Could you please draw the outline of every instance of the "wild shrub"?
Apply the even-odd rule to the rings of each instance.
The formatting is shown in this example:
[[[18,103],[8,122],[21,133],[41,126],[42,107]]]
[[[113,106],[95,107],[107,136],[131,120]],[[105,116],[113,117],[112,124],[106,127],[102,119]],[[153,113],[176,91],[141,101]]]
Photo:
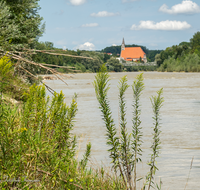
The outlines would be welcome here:
[[[11,108],[10,105],[1,104],[0,131],[1,136],[0,151],[0,155],[1,179],[3,179],[4,183],[0,183],[1,188],[9,188],[13,187],[18,188],[26,187],[31,188],[63,188],[67,187],[71,189],[77,187],[80,182],[79,176],[81,172],[77,175],[78,167],[83,170],[86,166],[88,158],[90,154],[91,144],[88,144],[86,154],[79,164],[74,158],[76,151],[76,137],[71,134],[73,127],[73,123],[77,110],[76,96],[74,97],[69,107],[65,105],[63,93],[55,93],[51,101],[50,101],[49,97],[46,97],[45,87],[33,85],[30,89],[30,93],[25,96],[27,96],[27,100],[19,111],[17,108]],[[23,179],[25,175],[28,180],[35,181],[36,179],[37,183],[30,183]],[[15,179],[17,180],[4,180],[7,179]]]
[[[72,134],[74,123],[74,119],[77,112],[77,107],[76,96],[74,96],[71,103],[68,107],[64,102],[64,96],[62,92],[54,94],[51,99],[46,96],[45,86],[40,86],[34,85],[30,87],[29,93],[25,94],[27,100],[20,108],[3,101],[0,97],[0,181],[0,188],[5,189],[77,189],[124,189],[124,185],[121,180],[108,174],[103,169],[94,171],[88,168],[87,165],[91,150],[91,143],[87,145],[85,153],[80,161],[76,160],[76,136]]]
[[[141,161],[142,151],[141,147],[142,141],[141,123],[140,116],[141,112],[140,105],[140,97],[144,88],[143,78],[142,74],[138,75],[132,86],[133,92],[133,120],[132,131],[129,135],[127,131],[126,112],[125,93],[129,86],[127,83],[127,79],[126,76],[122,77],[119,83],[119,99],[120,121],[120,137],[117,136],[117,129],[115,126],[110,107],[107,93],[109,89],[109,75],[106,70],[106,66],[103,66],[98,74],[96,75],[94,83],[96,94],[97,99],[99,102],[101,111],[103,115],[103,119],[105,123],[106,129],[106,134],[107,144],[110,148],[109,149],[111,161],[114,170],[116,174],[120,174],[126,188],[132,190],[132,189],[136,190],[137,179],[137,163]],[[151,147],[152,153],[149,164],[150,170],[146,177],[146,181],[143,188],[144,190],[147,186],[149,190],[153,185],[153,176],[158,168],[157,169],[156,162],[156,158],[158,157],[160,146],[160,141],[159,136],[161,131],[160,128],[160,109],[162,105],[163,101],[162,94],[162,88],[157,92],[157,96],[152,96],[151,101],[154,115],[153,117],[154,121],[153,134],[153,143]]]
[[[0,58],[0,92],[5,95],[9,97],[13,98],[19,101],[25,101],[25,97],[23,96],[24,92],[27,92],[28,90],[29,85],[27,84],[23,81],[16,75],[14,74],[13,63],[12,63],[10,58],[6,56],[4,56]]]

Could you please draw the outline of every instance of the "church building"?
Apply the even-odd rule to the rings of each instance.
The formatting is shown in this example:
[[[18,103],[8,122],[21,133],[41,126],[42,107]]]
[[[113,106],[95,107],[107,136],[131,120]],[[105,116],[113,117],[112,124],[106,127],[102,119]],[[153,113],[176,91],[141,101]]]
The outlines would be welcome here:
[[[124,37],[122,43],[121,47],[121,51],[120,58],[122,60],[128,61],[132,61],[136,62],[140,60],[141,57],[142,61],[144,61],[145,64],[147,61],[146,55],[144,51],[143,51],[141,47],[125,47]]]

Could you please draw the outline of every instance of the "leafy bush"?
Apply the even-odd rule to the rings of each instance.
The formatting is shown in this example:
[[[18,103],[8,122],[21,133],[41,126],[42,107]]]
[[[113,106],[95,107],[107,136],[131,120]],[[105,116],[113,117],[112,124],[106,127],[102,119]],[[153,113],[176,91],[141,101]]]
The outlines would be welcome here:
[[[23,94],[28,91],[28,84],[27,84],[15,74],[14,73],[13,64],[10,59],[6,56],[5,56],[0,59],[0,93],[1,93],[9,97],[9,98],[13,98],[20,101],[21,100],[25,101],[25,98]]]
[[[0,98],[0,179],[1,180],[0,187],[2,189],[71,189],[124,189],[124,186],[119,179],[111,176],[105,172],[103,168],[99,170],[93,171],[87,168],[87,164],[91,149],[91,144],[89,143],[81,161],[75,160],[76,148],[76,137],[72,133],[74,120],[77,110],[76,96],[75,95],[69,107],[64,102],[64,96],[62,92],[54,94],[51,100],[46,96],[45,87],[33,85],[30,89],[30,93],[25,94],[27,101],[19,108],[10,104],[7,102],[2,101],[2,95]]]
[[[46,188],[55,187],[65,187],[66,185],[71,186],[70,179],[74,180],[75,174],[76,163],[73,158],[75,152],[76,138],[70,134],[73,127],[73,120],[77,111],[76,101],[74,98],[69,108],[64,103],[64,96],[61,91],[60,95],[55,93],[50,104],[48,96],[46,99],[45,87],[33,85],[30,89],[30,94],[27,94],[27,101],[19,112],[16,107],[12,109],[8,106],[1,104],[2,113],[1,122],[1,149],[0,153],[1,177],[9,176],[11,178],[20,179],[19,183],[7,181],[5,183],[1,183],[1,188],[11,188],[9,187],[21,188],[27,186],[30,188],[36,187],[43,188],[45,183]],[[35,183],[28,183],[23,181],[24,174],[28,180],[38,180],[41,182]],[[90,150],[90,143],[88,146],[88,150]]]

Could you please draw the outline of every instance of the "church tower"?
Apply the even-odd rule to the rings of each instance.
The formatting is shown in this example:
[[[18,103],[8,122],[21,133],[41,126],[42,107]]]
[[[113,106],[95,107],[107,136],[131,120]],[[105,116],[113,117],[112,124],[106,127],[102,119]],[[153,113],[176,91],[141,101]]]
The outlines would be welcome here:
[[[125,42],[123,37],[121,48],[121,52],[123,50],[125,50]]]

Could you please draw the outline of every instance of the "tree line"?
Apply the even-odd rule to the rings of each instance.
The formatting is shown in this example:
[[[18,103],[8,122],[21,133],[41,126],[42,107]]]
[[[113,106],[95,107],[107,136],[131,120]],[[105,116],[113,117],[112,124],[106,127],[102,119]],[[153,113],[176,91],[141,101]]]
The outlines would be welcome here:
[[[33,60],[40,63],[44,63],[53,65],[74,67],[75,72],[76,71],[85,72],[97,72],[100,68],[100,67],[103,63],[107,63],[109,65],[108,70],[118,72],[123,71],[123,66],[116,57],[120,56],[116,54],[120,54],[121,50],[121,46],[115,46],[107,47],[104,49],[100,51],[93,51],[79,50],[75,51],[73,50],[69,50],[63,51],[62,49],[56,48],[54,46],[52,42],[37,42],[35,47],[39,50],[53,50],[57,53],[63,54],[63,53],[71,55],[89,57],[93,59],[85,59],[77,58],[62,56],[58,56],[46,54],[39,52],[36,54],[32,56]],[[142,46],[142,48],[144,52],[146,52],[148,57],[147,58],[149,62],[153,62],[156,54],[161,52],[161,50],[148,50],[146,47]],[[58,71],[63,72],[68,72],[68,70],[59,67]],[[138,69],[138,68],[128,68],[127,71],[137,71]],[[141,46],[135,45],[127,45],[127,47],[141,47]],[[112,56],[107,54],[108,53],[112,53]],[[151,70],[155,70],[155,68],[151,68]],[[143,69],[141,68],[139,69],[139,70]]]
[[[192,72],[199,72],[200,70],[200,32],[196,32],[190,40],[190,42],[182,42],[178,45],[173,45],[172,47],[168,47],[163,51],[155,56],[155,59],[159,67],[158,70],[161,71],[174,71],[181,72],[179,71]]]

